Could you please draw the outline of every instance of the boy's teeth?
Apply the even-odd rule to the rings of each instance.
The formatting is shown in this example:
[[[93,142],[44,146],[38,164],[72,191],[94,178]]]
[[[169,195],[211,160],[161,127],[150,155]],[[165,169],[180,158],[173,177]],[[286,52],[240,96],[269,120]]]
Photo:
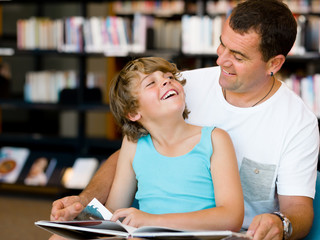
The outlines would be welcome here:
[[[163,99],[167,99],[169,96],[174,95],[177,93],[173,90],[169,91],[163,98]]]

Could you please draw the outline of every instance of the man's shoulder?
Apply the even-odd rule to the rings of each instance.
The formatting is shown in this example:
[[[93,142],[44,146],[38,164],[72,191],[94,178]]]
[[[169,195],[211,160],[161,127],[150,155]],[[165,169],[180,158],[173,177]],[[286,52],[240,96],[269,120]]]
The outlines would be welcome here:
[[[186,84],[184,87],[185,91],[190,91],[190,90],[194,92],[195,89],[199,89],[197,91],[199,95],[204,89],[202,88],[211,89],[215,86],[218,81],[220,74],[220,67],[208,67],[206,68],[200,68],[186,71],[182,72],[182,77],[186,80]]]
[[[217,75],[218,77],[220,74],[220,68],[219,66],[216,66],[212,67],[200,68],[196,69],[183,71],[182,74],[184,78],[189,78],[194,76],[196,78],[201,78],[203,76],[209,77],[213,77]]]
[[[303,99],[294,92],[284,83],[282,83],[280,95],[280,98],[277,105],[278,106],[286,113],[285,115],[287,120],[293,121],[297,123],[297,119],[303,120],[306,124],[313,122],[312,126],[313,125],[318,125],[318,121],[317,117],[313,111],[303,100]]]
[[[282,81],[281,91],[282,89],[281,93],[282,101],[287,101],[286,105],[287,104],[291,104],[295,106],[296,108],[294,109],[298,112],[301,112],[301,110],[307,112],[312,115],[315,115],[311,109],[307,105],[303,100],[301,96],[298,95],[284,83]]]

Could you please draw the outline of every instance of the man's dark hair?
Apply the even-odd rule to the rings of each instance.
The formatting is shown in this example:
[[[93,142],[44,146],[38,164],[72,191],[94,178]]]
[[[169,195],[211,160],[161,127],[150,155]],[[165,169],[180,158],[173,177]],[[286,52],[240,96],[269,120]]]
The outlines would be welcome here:
[[[287,56],[293,45],[294,44],[297,32],[297,24],[293,15],[288,6],[279,0],[248,0],[237,5],[233,10],[230,17],[230,27],[236,32],[242,34],[248,33],[249,31],[253,30],[261,36],[260,48],[264,61],[266,61],[275,56],[280,54]]]

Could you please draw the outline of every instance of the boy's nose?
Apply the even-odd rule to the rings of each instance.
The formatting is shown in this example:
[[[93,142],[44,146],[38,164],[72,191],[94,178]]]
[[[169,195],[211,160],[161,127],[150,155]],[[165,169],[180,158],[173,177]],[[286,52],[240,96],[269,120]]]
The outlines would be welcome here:
[[[163,86],[165,86],[170,83],[170,79],[165,78],[162,83]]]

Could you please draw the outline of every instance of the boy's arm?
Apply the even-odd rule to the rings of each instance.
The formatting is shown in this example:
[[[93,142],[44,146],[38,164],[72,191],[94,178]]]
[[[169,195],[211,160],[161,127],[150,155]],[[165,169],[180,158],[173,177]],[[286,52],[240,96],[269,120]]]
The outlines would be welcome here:
[[[133,208],[117,210],[114,214],[112,220],[116,220],[120,218],[124,217],[123,223],[136,227],[148,225],[170,227],[179,229],[206,230],[226,230],[239,231],[242,225],[244,214],[244,206],[242,190],[237,162],[233,145],[229,136],[226,132],[220,129],[215,129],[212,133],[213,153],[211,159],[211,169],[214,187],[214,192],[216,203],[216,207],[208,209],[184,213],[162,214],[149,214]]]
[[[109,210],[114,211],[120,208],[126,208],[131,206],[132,204],[137,187],[137,184],[135,175],[132,164],[135,155],[137,144],[128,140],[127,137],[124,137],[120,151],[119,155],[114,179],[107,201],[105,205]]]
[[[53,221],[60,220],[73,220],[93,198],[97,198],[100,202],[105,203],[112,185],[114,177],[118,159],[119,151],[117,151],[109,157],[101,166],[91,180],[87,187],[81,192],[79,196],[68,196],[54,201],[52,206],[50,219]]]

